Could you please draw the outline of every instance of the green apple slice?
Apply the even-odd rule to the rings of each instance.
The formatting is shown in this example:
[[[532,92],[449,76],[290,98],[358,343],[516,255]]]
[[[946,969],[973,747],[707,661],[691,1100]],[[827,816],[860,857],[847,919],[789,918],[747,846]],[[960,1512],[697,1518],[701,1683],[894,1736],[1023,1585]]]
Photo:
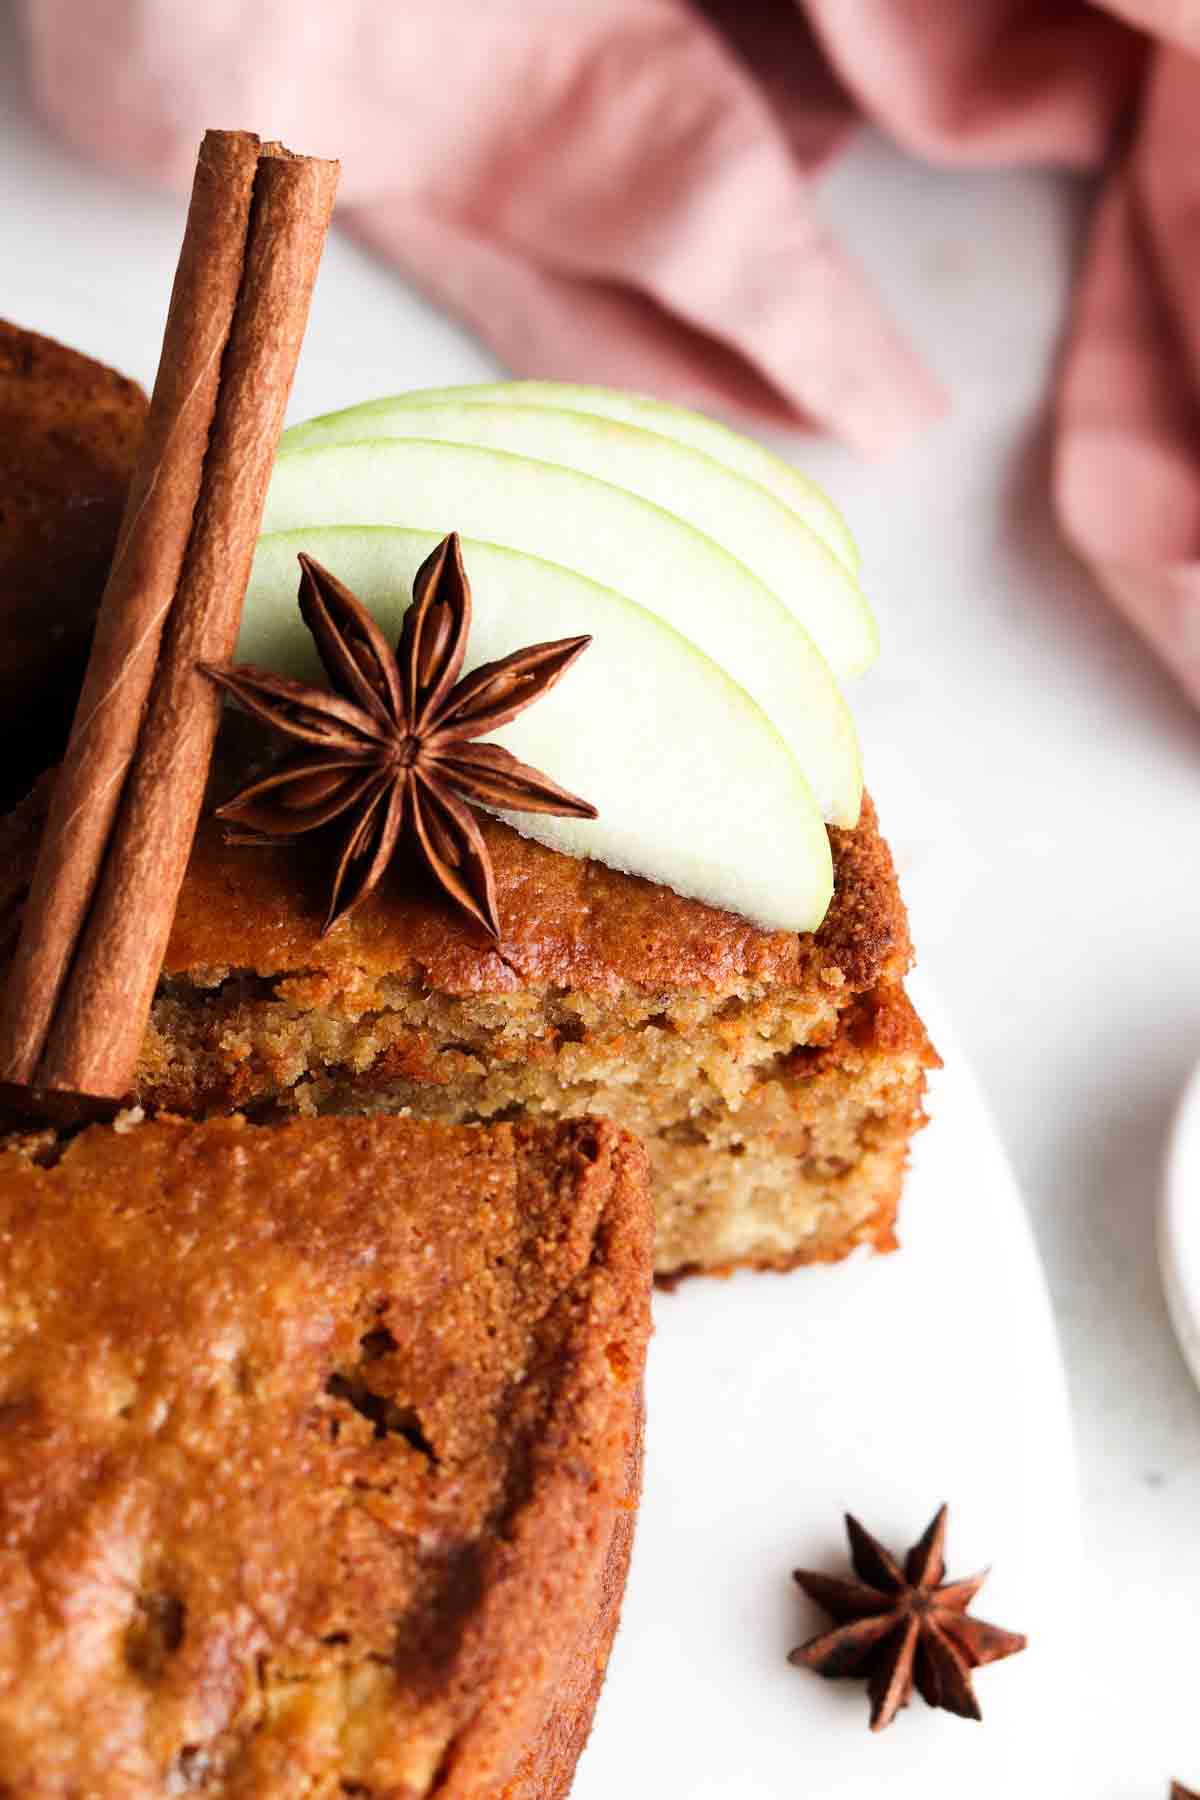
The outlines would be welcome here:
[[[855,579],[822,538],[772,493],[709,455],[642,426],[550,405],[479,403],[468,397],[442,401],[411,395],[366,404],[308,422],[287,435],[283,449],[391,438],[434,440],[488,447],[537,458],[612,483],[678,516],[721,544],[791,608],[839,680],[861,674],[877,656],[878,640],[873,618]]]
[[[493,736],[518,756],[597,805],[595,822],[521,814],[504,815],[518,830],[568,854],[593,857],[777,929],[810,931],[823,919],[833,888],[828,834],[797,762],[760,708],[719,667],[657,617],[619,595],[540,558],[464,538],[463,553],[475,600],[466,670],[533,642],[590,632],[593,643],[557,686]],[[266,536],[259,540],[236,657],[323,685],[323,671],[297,608],[298,550],[309,552],[351,587],[393,642],[397,640],[416,571],[438,540],[438,532],[337,526]]]
[[[592,414],[648,429],[707,455],[770,492],[811,527],[853,574],[859,569],[860,555],[843,517],[824,491],[797,469],[759,443],[701,413],[646,396],[598,386],[527,380],[414,390],[398,398],[418,403],[454,401],[511,406],[549,407]],[[284,440],[307,431],[308,424],[293,427]],[[359,411],[381,403],[367,401]]]
[[[801,764],[824,817],[838,825],[856,824],[861,800],[861,766],[853,722],[827,665],[802,627],[775,594],[712,540],[654,505],[609,484],[537,460],[483,448],[414,440],[388,440],[287,452],[277,459],[262,526],[268,532],[344,524],[389,525],[444,535],[450,531],[548,559],[613,589],[657,615],[723,667],[766,712]],[[700,716],[690,726],[697,735],[706,725]]]

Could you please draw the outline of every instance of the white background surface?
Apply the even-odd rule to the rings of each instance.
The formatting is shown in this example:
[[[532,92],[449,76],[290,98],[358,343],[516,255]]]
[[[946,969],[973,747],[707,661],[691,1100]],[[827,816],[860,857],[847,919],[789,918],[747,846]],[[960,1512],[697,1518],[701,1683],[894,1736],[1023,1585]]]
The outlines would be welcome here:
[[[826,182],[827,209],[955,400],[951,418],[898,460],[868,468],[827,444],[786,445],[848,511],[885,641],[881,663],[854,696],[872,786],[901,863],[922,960],[950,1008],[1021,1179],[1047,1269],[1068,1365],[1081,1463],[1087,1555],[1082,1705],[1087,1746],[1079,1800],[1162,1800],[1170,1773],[1200,1785],[1196,1621],[1200,1608],[1200,1406],[1169,1332],[1154,1261],[1154,1213],[1167,1120],[1188,1069],[1200,1052],[1200,720],[1056,542],[1045,493],[1046,397],[1087,195],[1083,185],[1037,173],[965,176],[926,172],[867,141]],[[182,222],[178,202],[128,190],[56,146],[20,98],[15,34],[0,0],[0,311],[151,380]],[[402,387],[491,376],[489,357],[348,241],[335,237],[327,255],[291,413],[294,417]],[[990,1273],[984,1259],[963,1277],[978,1284],[982,1330],[1010,1329],[985,1308]]]

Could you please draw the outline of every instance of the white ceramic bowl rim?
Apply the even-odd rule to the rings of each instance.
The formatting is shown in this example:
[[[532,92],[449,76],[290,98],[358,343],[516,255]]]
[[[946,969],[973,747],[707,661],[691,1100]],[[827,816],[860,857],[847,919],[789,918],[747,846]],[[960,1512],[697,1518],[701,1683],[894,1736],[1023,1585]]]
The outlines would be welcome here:
[[[1159,1223],[1159,1259],[1169,1311],[1184,1356],[1197,1382],[1200,1383],[1200,1065],[1196,1067],[1179,1102],[1169,1141]]]

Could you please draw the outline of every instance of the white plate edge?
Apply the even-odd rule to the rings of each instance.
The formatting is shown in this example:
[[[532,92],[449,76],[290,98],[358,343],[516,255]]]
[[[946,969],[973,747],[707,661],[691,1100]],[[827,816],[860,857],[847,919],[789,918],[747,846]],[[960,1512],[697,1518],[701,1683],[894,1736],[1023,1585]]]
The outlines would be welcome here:
[[[1160,1273],[1170,1316],[1183,1357],[1196,1381],[1200,1385],[1200,1204],[1196,1201],[1200,1190],[1200,1063],[1185,1085],[1176,1108],[1168,1138],[1158,1219],[1157,1244]]]

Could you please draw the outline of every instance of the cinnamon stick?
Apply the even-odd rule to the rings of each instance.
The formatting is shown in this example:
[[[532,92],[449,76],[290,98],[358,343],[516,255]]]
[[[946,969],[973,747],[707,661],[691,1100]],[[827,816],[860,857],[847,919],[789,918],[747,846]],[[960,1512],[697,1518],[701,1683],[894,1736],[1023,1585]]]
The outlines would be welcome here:
[[[145,433],[96,627],[92,653],[42,841],[21,935],[0,1013],[0,1080],[32,1081],[98,875],[138,736],[141,715],[157,662],[161,632],[177,586],[199,488],[225,351],[240,285],[259,141],[249,132],[209,132],[202,142]]]
[[[337,165],[273,153],[262,156],[256,181],[242,287],[224,363],[216,415],[193,529],[143,730],[98,890],[48,1039],[40,1078],[50,1087],[114,1096],[129,1090],[201,807],[222,704],[221,694],[197,669],[198,662],[231,661],[268,485],[334,198]]]
[[[32,1073],[40,1086],[96,1095],[121,1096],[130,1085],[197,822],[220,711],[219,696],[196,668],[197,661],[228,661],[233,651],[268,483],[336,187],[337,167],[265,145],[259,155],[247,228],[241,282],[224,353],[210,437],[189,536],[140,734],[99,873],[91,882],[91,905],[49,1012],[42,1054]],[[79,865],[71,860],[69,844],[61,878],[73,893],[80,885]],[[36,946],[45,933],[30,899],[27,920]],[[112,710],[123,716],[129,700],[121,697]],[[51,959],[62,956],[61,943],[51,945]]]

